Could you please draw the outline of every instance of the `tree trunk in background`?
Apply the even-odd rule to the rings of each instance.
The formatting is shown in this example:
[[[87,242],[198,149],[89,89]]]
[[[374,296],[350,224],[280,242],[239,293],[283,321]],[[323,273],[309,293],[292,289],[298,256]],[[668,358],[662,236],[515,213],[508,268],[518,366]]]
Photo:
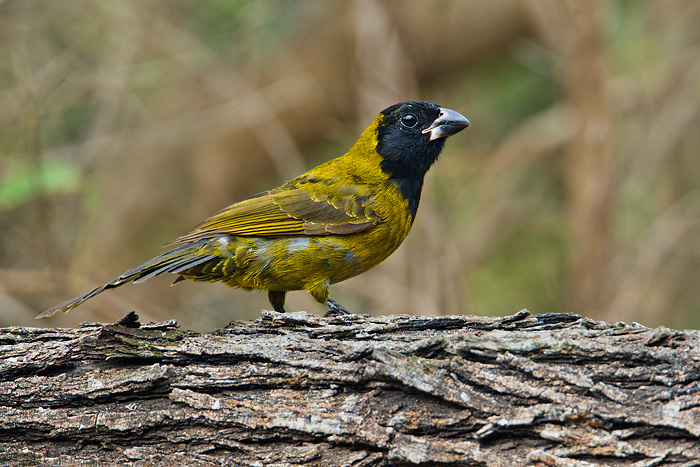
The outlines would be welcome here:
[[[583,2],[563,1],[530,2],[530,8],[544,38],[556,54],[554,58],[561,69],[564,90],[578,120],[576,133],[570,143],[565,160],[568,195],[568,212],[572,237],[571,268],[572,306],[575,311],[584,315],[601,314],[608,308],[614,288],[608,271],[612,244],[611,215],[615,163],[613,155],[613,129],[609,97],[606,92],[607,74],[607,59],[601,22],[605,3],[601,0]]]
[[[407,316],[322,318],[303,312],[283,314],[267,311],[256,322],[237,322],[207,335],[178,330],[175,322],[139,324],[133,312],[114,325],[87,323],[79,329],[0,328],[1,355],[0,366],[0,464],[5,465],[73,465],[190,466],[242,465],[375,466],[393,465],[546,466],[650,466],[695,465],[700,461],[700,349],[697,332],[596,322],[570,314],[536,316],[524,311],[504,319],[463,316],[429,317]]]

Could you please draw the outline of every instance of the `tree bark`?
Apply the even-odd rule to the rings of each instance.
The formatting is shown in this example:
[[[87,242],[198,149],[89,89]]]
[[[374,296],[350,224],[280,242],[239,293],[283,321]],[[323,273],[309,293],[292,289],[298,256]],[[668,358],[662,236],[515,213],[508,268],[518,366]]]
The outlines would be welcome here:
[[[141,324],[133,312],[114,324],[84,323],[80,329],[45,329],[18,327],[0,329],[0,465],[177,465],[382,466],[386,465],[541,466],[700,466],[700,355],[698,332],[597,322],[570,314],[532,315],[524,310],[514,316],[499,318],[464,316],[346,316],[323,318],[303,312],[282,314],[265,310],[255,322],[232,322],[228,327],[205,334],[178,330],[175,321]]]

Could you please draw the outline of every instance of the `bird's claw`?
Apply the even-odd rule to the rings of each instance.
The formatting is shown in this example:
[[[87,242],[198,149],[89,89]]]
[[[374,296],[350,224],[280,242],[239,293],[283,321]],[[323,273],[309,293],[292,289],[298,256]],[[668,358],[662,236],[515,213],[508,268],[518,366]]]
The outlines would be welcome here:
[[[353,315],[355,314],[345,308],[333,300],[329,299],[323,304],[330,309],[323,317],[331,317],[341,315]]]

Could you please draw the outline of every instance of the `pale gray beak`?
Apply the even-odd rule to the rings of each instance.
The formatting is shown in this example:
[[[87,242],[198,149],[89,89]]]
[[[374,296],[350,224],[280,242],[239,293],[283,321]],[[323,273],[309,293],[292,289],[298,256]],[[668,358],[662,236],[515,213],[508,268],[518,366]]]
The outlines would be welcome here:
[[[452,110],[444,108],[440,108],[440,114],[438,118],[434,120],[430,126],[422,131],[423,134],[430,133],[430,141],[440,138],[442,138],[453,135],[457,133],[470,125],[470,122],[462,115]]]

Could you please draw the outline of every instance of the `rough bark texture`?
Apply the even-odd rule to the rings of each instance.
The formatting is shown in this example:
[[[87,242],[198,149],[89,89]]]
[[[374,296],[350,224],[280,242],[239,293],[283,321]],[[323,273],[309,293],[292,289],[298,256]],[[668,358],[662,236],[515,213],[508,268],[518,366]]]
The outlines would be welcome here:
[[[635,466],[700,465],[700,356],[698,332],[596,322],[573,315],[532,315],[526,311],[504,318],[461,316],[431,317],[408,316],[323,318],[303,312],[284,314],[265,311],[256,322],[237,322],[207,335],[178,330],[175,322],[139,324],[133,312],[112,326],[88,322],[79,329],[0,328],[0,465],[177,465],[200,466],[237,465],[372,466],[395,465],[566,466],[615,465]]]

